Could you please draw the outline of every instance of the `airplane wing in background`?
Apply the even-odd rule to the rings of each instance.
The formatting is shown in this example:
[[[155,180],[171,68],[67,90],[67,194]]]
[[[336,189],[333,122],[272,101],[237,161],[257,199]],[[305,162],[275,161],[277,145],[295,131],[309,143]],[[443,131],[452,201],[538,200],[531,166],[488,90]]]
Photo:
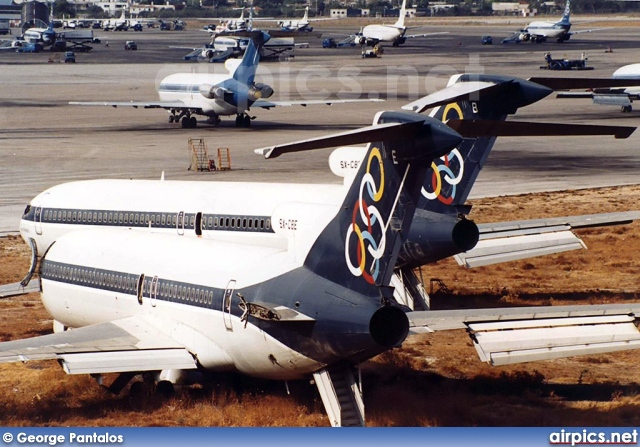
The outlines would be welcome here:
[[[278,101],[258,100],[253,103],[251,107],[263,108],[268,109],[279,106],[292,106],[299,105],[305,107],[309,105],[319,105],[323,104],[328,105],[349,103],[362,102],[382,102],[382,99],[327,99],[325,100],[306,100],[284,101]]]
[[[74,101],[69,103],[70,105],[93,106],[110,106],[115,108],[120,107],[129,107],[151,109],[151,108],[174,109],[178,110],[182,109],[189,110],[197,110],[197,107],[189,107],[184,102],[180,101],[134,102],[83,102]]]
[[[418,34],[406,35],[402,37],[409,38],[417,38],[428,37],[436,35],[438,35],[451,34],[448,32],[431,32],[433,33],[428,33]]]
[[[494,365],[502,365],[567,357],[579,355],[596,354],[640,348],[640,333],[635,323],[640,313],[640,304],[619,304],[615,305],[591,305],[524,307],[484,309],[443,310],[408,312],[411,333],[425,333],[443,330],[466,329],[470,336],[481,360]]]
[[[477,245],[471,250],[454,256],[459,265],[471,268],[524,259],[545,255],[586,248],[582,240],[571,231],[576,229],[629,223],[640,218],[640,211],[610,213],[565,217],[484,224],[477,224],[480,231],[480,239]]]
[[[139,317],[131,317],[110,322],[92,325],[57,333],[31,338],[0,343],[0,363],[54,359],[58,360],[68,374],[93,374],[117,372],[130,372],[153,371],[167,369],[197,369],[196,360],[185,347],[177,343],[150,323]]]

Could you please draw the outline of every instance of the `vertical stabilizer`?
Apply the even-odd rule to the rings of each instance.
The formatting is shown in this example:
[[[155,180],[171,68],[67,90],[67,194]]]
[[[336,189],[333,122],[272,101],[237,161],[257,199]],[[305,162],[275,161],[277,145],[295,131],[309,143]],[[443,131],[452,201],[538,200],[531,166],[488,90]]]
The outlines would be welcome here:
[[[405,23],[404,25],[406,13],[406,0],[403,0],[401,8],[399,13],[399,17],[397,21],[394,25],[394,27],[399,28],[405,28]]]
[[[417,208],[444,214],[466,214],[463,206],[495,142],[496,137],[466,137],[459,146],[446,155],[434,161],[427,173],[422,190],[422,195]],[[500,84],[502,88],[479,96],[476,100],[461,100],[436,108],[430,115],[444,123],[451,119],[504,121],[508,115],[516,113],[517,109],[537,101],[548,95],[552,91],[535,83],[512,77],[477,74],[466,74],[453,77],[449,85],[459,82],[479,81]]]
[[[314,243],[304,263],[306,267],[318,275],[371,298],[380,298],[381,288],[388,285],[401,247],[406,238],[426,171],[434,159],[449,151],[461,142],[461,137],[454,131],[439,121],[413,113],[401,112],[381,112],[376,117],[373,125],[396,123],[401,130],[393,139],[370,142],[365,157],[338,213],[325,228]]]
[[[561,19],[557,24],[558,25],[570,25],[570,12],[571,14],[570,5],[570,0],[567,0],[565,6],[564,13]]]
[[[308,24],[308,16],[309,8],[308,5],[305,9],[305,13],[304,13],[303,17],[300,22],[301,25],[306,24]]]
[[[252,34],[251,39],[246,49],[241,62],[233,74],[233,79],[245,85],[252,85],[254,81],[255,76],[260,58],[260,53],[263,46],[270,38],[269,34],[261,31],[257,31]]]

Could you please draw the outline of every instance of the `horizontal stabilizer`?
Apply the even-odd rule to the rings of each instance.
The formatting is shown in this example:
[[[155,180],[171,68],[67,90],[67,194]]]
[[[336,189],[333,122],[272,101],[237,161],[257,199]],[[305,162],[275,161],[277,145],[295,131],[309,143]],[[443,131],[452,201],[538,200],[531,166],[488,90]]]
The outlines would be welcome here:
[[[315,149],[356,144],[368,143],[372,141],[388,141],[411,138],[421,129],[424,123],[423,121],[417,121],[413,122],[378,124],[329,136],[316,138],[264,148],[254,150],[254,152],[267,158],[275,158],[285,153],[297,152]]]
[[[587,317],[498,322],[469,324],[469,330],[479,356],[482,360],[494,365],[501,365],[553,359],[580,355],[605,353],[640,348],[640,333],[634,324],[635,317],[627,315]]]
[[[524,136],[573,136],[577,135],[581,136],[592,135],[613,135],[616,139],[623,138],[628,138],[636,129],[636,127],[626,126],[613,126],[570,124],[543,123],[531,122],[503,121],[471,120],[465,120],[453,119],[447,121],[447,125],[465,137]]]
[[[546,233],[538,234],[529,234],[483,240],[481,239],[473,249],[456,255],[455,258],[459,265],[471,268],[524,259],[539,256],[586,248],[583,242],[567,228],[558,227],[555,232],[550,229]]]
[[[431,94],[403,106],[402,109],[420,113],[428,109],[462,100],[472,100],[477,101],[481,100],[483,95],[492,94],[499,90],[503,89],[507,83],[497,84],[490,82],[464,82],[457,83]]]
[[[545,86],[554,90],[588,89],[615,87],[623,87],[640,86],[640,79],[633,79],[581,78],[559,78],[537,77],[528,78],[529,81]]]

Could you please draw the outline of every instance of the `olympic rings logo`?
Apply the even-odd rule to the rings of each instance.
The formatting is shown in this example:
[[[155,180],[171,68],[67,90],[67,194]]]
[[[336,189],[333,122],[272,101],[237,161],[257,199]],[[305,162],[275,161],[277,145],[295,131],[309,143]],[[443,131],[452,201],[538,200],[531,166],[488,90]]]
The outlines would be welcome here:
[[[456,187],[462,180],[464,173],[464,159],[456,147],[448,154],[433,162],[431,166],[431,179],[430,192],[424,186],[421,190],[423,196],[428,200],[438,200],[446,205],[452,204],[456,194]],[[458,104],[453,103],[447,105],[444,110],[442,121],[445,122],[450,118],[463,119],[463,112]],[[458,116],[449,117],[450,112]],[[453,159],[457,159],[457,164],[452,163]],[[450,185],[450,189],[446,187],[445,183]]]
[[[358,199],[353,209],[352,220],[348,227],[345,242],[345,258],[348,269],[355,277],[362,276],[369,284],[375,284],[380,272],[380,260],[384,253],[386,242],[385,229],[386,225],[379,210],[375,205],[384,195],[384,169],[380,150],[375,147],[370,152],[367,162],[366,172],[361,181]],[[378,163],[379,177],[377,184],[371,172],[372,163],[375,159]],[[353,261],[350,248],[350,242],[354,234],[356,238],[355,263]],[[378,233],[380,234],[378,242],[373,235]],[[367,262],[370,255],[371,261]]]

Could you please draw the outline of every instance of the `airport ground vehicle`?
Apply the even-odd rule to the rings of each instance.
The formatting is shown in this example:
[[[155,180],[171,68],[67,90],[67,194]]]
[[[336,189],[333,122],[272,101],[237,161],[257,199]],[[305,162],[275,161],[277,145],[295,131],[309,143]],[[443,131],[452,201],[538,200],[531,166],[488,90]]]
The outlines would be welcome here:
[[[73,51],[68,51],[66,52],[65,53],[64,62],[67,63],[76,63],[75,54]]]
[[[557,70],[592,70],[593,68],[586,65],[588,58],[583,53],[580,59],[571,60],[569,59],[553,59],[550,53],[545,53],[545,60],[547,64],[539,67],[542,69]]]
[[[137,50],[137,43],[134,41],[126,41],[124,48],[126,50]]]
[[[492,42],[492,37],[487,35],[486,36],[482,36],[481,41],[482,45],[490,45],[494,42]]]

